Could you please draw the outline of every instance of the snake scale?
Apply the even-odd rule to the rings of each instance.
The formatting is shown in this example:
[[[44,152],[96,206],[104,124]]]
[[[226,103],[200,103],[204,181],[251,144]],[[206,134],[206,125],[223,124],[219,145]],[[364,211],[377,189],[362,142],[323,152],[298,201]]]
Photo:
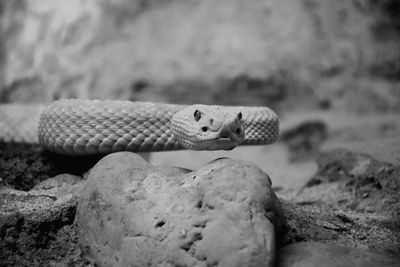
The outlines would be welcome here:
[[[270,109],[266,107],[247,107],[204,105],[182,105],[145,102],[64,99],[56,101],[46,106],[40,105],[22,105],[10,104],[0,105],[0,141],[7,142],[39,143],[44,149],[58,154],[69,155],[82,155],[105,154],[123,150],[138,152],[186,149],[199,150],[229,150],[239,145],[271,144],[277,140],[279,133],[279,124],[277,115]]]

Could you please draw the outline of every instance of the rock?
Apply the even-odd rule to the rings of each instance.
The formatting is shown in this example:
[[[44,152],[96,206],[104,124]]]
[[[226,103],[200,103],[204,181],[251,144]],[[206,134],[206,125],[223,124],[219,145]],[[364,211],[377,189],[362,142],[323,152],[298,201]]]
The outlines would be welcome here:
[[[342,180],[356,179],[361,180],[367,180],[372,177],[376,176],[380,173],[392,173],[394,170],[394,165],[392,164],[380,161],[364,153],[357,153],[341,148],[327,150],[321,154],[317,161],[319,168],[317,175],[305,186],[310,186],[326,182],[330,182]]]
[[[4,187],[0,189],[0,265],[9,266],[45,266],[51,261],[60,261],[68,252],[70,248],[75,246],[72,241],[64,239],[60,245],[55,237],[60,237],[59,230],[72,224],[74,220],[78,196],[83,184],[80,178],[72,175],[64,174],[44,181],[28,192],[20,191]]]
[[[326,208],[341,208],[359,211],[374,212],[387,216],[400,216],[400,196],[398,193],[400,186],[400,166],[390,163],[378,160],[367,154],[361,153],[357,153],[344,149],[332,149],[321,154],[317,161],[319,166],[317,174],[308,182],[303,190],[292,200],[298,203],[314,203],[318,202]]]
[[[354,266],[367,267],[371,266],[390,267],[400,266],[400,258],[388,255],[375,253],[368,250],[342,247],[332,244],[328,244],[320,242],[299,242],[286,246],[279,251],[278,267],[317,267],[321,266],[330,267],[350,267]]]
[[[328,135],[328,127],[324,121],[318,120],[307,120],[309,121],[304,121],[298,124],[291,129],[287,129],[281,132],[280,139],[282,141],[287,145],[291,154],[289,158],[293,161],[302,161],[307,160],[311,158],[319,152],[320,144],[326,140]]]
[[[46,192],[46,195],[50,193],[56,195],[62,196],[69,193],[74,192],[75,196],[79,195],[79,191],[83,185],[83,180],[79,177],[74,175],[66,174],[61,174],[49,179],[45,180],[33,187],[30,191],[31,193],[34,192],[42,193]]]
[[[266,174],[250,163],[224,158],[216,160],[193,172],[177,168],[153,166],[134,153],[121,152],[106,156],[91,170],[79,202],[76,217],[81,244],[100,266],[251,266],[272,266],[275,256],[275,229],[279,234],[285,222],[278,199],[272,191],[270,179]]]

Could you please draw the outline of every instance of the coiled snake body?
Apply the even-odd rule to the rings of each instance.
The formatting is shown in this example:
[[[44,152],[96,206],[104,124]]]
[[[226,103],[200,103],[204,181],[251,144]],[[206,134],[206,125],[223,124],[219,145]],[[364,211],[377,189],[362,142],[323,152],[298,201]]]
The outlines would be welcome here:
[[[272,110],[266,107],[242,107],[198,105],[179,105],[143,102],[92,100],[58,100],[47,106],[0,105],[0,140],[7,142],[22,142],[35,143],[39,142],[44,149],[60,154],[69,155],[80,155],[103,154],[124,150],[133,151],[155,151],[185,149],[204,150],[232,149],[238,145],[269,144],[277,140],[279,133],[279,125],[277,116]],[[21,109],[27,111],[21,115]]]

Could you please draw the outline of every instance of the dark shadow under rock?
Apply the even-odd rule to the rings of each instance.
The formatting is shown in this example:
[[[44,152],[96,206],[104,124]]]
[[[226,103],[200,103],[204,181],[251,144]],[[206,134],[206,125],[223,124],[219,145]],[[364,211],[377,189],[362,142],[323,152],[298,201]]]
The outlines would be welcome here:
[[[103,156],[94,156],[76,157],[62,156],[43,151],[43,149],[38,145],[32,145],[21,143],[0,143],[0,186],[7,186],[19,190],[27,191],[31,189],[37,184],[53,176],[65,173],[81,176],[91,168]]]

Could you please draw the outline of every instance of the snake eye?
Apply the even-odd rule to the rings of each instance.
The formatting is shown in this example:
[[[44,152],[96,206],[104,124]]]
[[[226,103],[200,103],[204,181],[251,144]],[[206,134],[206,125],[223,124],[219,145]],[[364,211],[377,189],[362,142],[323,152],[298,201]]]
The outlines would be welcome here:
[[[201,119],[201,114],[199,110],[195,110],[194,115],[195,120],[198,121]]]
[[[242,113],[240,111],[237,116],[240,121],[242,118]]]
[[[236,129],[236,134],[239,135],[241,134],[241,129],[239,128]]]
[[[203,132],[205,132],[209,129],[208,128],[204,126],[204,127],[201,128]]]

